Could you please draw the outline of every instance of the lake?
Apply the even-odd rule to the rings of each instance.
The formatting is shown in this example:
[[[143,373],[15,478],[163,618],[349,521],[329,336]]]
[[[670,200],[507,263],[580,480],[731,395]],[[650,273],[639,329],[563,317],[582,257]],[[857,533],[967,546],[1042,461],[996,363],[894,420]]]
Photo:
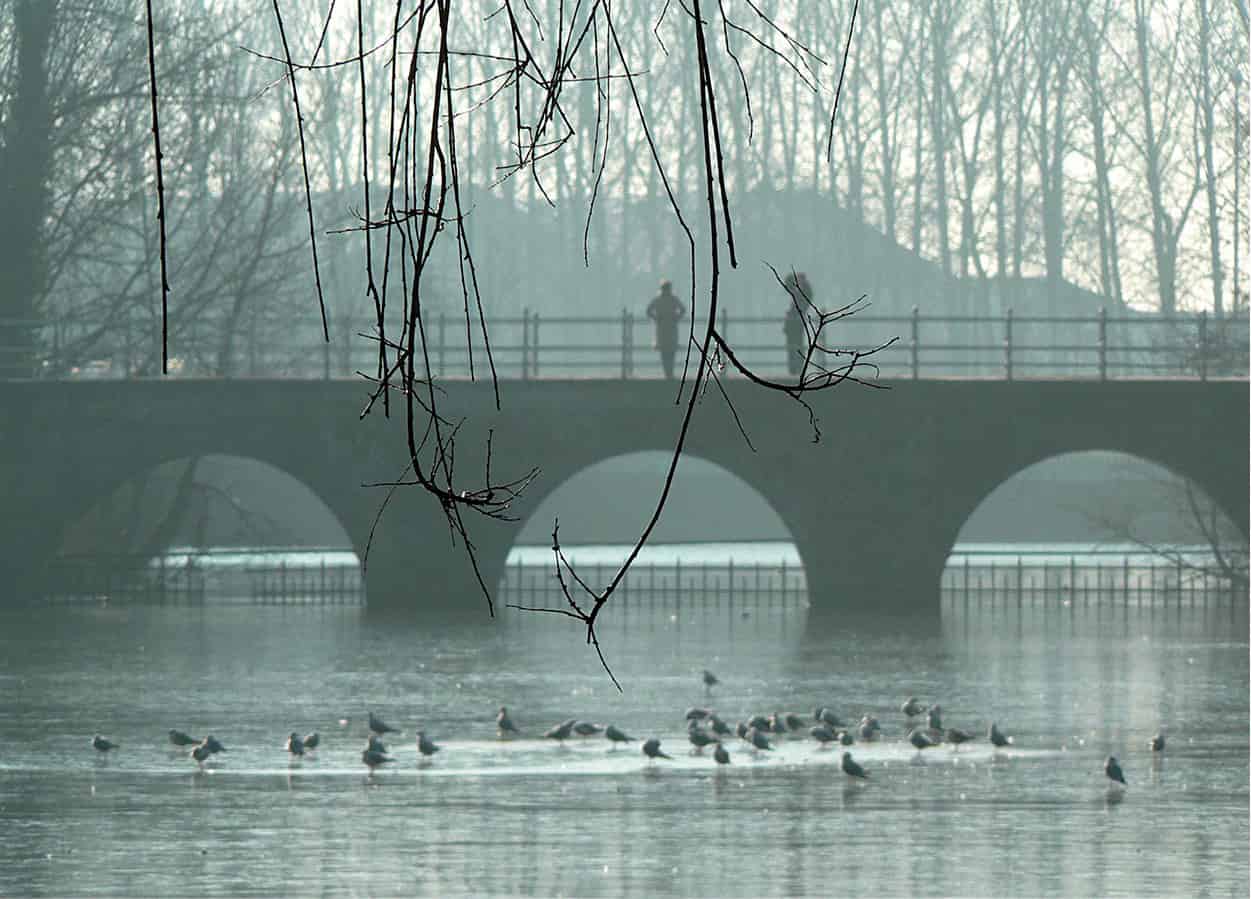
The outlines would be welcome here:
[[[807,633],[802,608],[638,608],[604,621],[601,640],[625,692],[616,692],[570,620],[512,612],[464,629],[432,630],[353,609],[206,605],[194,607],[99,605],[24,608],[0,614],[0,895],[218,895],[279,892],[345,895],[936,895],[1245,896],[1248,892],[1248,649],[1246,612],[1102,615],[1077,607],[947,609],[940,624],[892,625]],[[882,722],[883,740],[850,747],[871,780],[851,783],[839,770],[838,756],[797,733],[756,758],[733,738],[728,770],[689,750],[683,712],[705,703],[733,723],[755,712],[810,712],[825,704],[847,719],[874,713]],[[900,704],[908,695],[943,705],[945,724],[975,732],[976,742],[917,753],[907,744]],[[645,762],[637,742],[614,752],[601,737],[558,744],[538,738],[546,728],[571,717],[615,724],[637,738],[660,736],[673,761]],[[404,731],[389,742],[397,764],[369,776],[360,761],[368,709]],[[203,771],[165,740],[172,727],[215,735],[229,748]],[[321,731],[324,743],[315,755],[293,763],[282,746],[292,731]],[[526,738],[501,742],[493,718],[506,704]],[[1120,757],[1130,787],[1113,790],[1101,771],[1106,754]],[[444,747],[429,763],[419,762],[413,734],[420,727]],[[992,718],[1017,742],[997,753],[984,740]],[[98,731],[122,745],[105,758],[89,746]],[[1164,727],[1168,749],[1154,757],[1146,741]],[[722,682],[707,694],[699,673],[714,670]]]

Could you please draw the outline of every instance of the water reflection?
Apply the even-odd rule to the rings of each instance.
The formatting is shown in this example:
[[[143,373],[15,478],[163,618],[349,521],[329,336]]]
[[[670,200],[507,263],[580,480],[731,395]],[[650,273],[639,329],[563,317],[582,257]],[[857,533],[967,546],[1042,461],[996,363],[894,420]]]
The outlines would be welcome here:
[[[372,619],[354,610],[65,609],[0,619],[0,894],[164,894],[290,891],[453,894],[714,895],[939,894],[996,894],[1171,895],[1247,893],[1247,639],[1223,617],[1063,614],[1051,609],[951,613],[925,629],[857,625],[808,637],[801,617],[761,612],[744,619],[693,610],[607,617],[600,635],[626,693],[613,691],[578,629],[557,627],[552,616],[499,620],[460,630]],[[732,723],[750,712],[797,711],[828,704],[845,719],[873,713],[883,721],[884,740],[851,750],[871,775],[868,784],[850,783],[838,769],[839,752],[820,752],[799,736],[783,738],[773,756],[755,758],[733,741],[728,770],[685,752],[684,708],[707,702]],[[655,735],[676,752],[674,762],[646,766],[636,743],[614,752],[602,737],[553,747],[548,740],[497,740],[494,713],[502,704],[531,737],[568,716],[613,722],[639,740]],[[980,737],[955,753],[941,747],[916,758],[897,707],[910,694],[943,704],[945,720]],[[405,730],[392,744],[397,766],[369,776],[358,759],[370,708]],[[204,772],[167,746],[168,727],[218,734],[231,753]],[[293,727],[323,732],[317,758],[292,763],[282,741]],[[1132,786],[1118,797],[1107,791],[1101,762],[1108,753],[1120,757]],[[434,764],[419,768],[414,733],[419,726],[445,747]],[[982,739],[992,718],[1017,737],[1015,746],[995,752]],[[123,745],[114,758],[97,759],[88,742],[98,728]],[[1146,740],[1165,725],[1170,745],[1163,758],[1149,752]],[[709,699],[701,679],[706,667],[722,680]]]

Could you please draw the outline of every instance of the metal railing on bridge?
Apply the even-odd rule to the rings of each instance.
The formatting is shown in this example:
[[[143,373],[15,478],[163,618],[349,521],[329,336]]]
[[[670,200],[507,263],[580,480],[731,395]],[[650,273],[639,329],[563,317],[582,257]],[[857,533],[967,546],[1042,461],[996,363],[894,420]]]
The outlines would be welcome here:
[[[896,339],[869,359],[883,378],[1083,379],[1168,378],[1248,378],[1248,316],[1213,318],[1204,313],[1166,317],[1106,313],[1080,317],[1021,315],[928,315],[916,309],[904,316],[860,314],[841,320],[828,336],[830,344],[861,352]],[[170,331],[170,376],[178,377],[344,378],[378,373],[378,351],[373,320],[331,321],[331,342],[322,341],[320,318],[254,322],[234,335],[207,319]],[[498,374],[504,379],[655,378],[663,376],[651,320],[628,309],[612,317],[549,316],[525,309],[521,316],[493,316],[490,321],[491,351]],[[26,347],[0,346],[0,373],[9,378],[64,379],[121,379],[159,375],[160,323],[105,323],[69,318],[39,322],[0,321],[0,333],[29,335]],[[489,370],[481,333],[458,316],[435,313],[426,322],[426,356],[436,377],[455,379],[484,376]],[[762,374],[785,378],[788,366],[781,317],[724,317],[719,326],[743,362]],[[828,353],[815,361],[834,368],[848,357]],[[701,335],[704,322],[695,320],[695,335]],[[676,364],[680,371],[684,357],[680,345]]]

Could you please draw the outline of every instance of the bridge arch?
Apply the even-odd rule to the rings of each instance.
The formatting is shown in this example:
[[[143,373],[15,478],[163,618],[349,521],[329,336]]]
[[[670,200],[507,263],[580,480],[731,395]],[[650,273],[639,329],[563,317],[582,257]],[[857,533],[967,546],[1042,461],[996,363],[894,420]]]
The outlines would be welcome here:
[[[322,549],[351,550],[360,558],[343,511],[332,506],[316,487],[274,462],[230,453],[208,453],[180,456],[159,452],[130,454],[83,482],[88,489],[67,489],[46,523],[45,537],[33,561],[37,569],[54,562],[58,556],[151,557],[175,545],[315,546]]]
[[[603,626],[614,642],[633,639],[630,622],[645,628],[655,652],[676,651],[683,641],[719,638],[742,631],[778,645],[790,645],[804,632],[807,616],[807,577],[797,540],[777,508],[755,486],[725,467],[693,454],[683,455],[665,509],[646,546],[605,611]],[[550,531],[559,517],[561,543],[576,572],[597,590],[610,580],[655,508],[671,455],[655,450],[616,453],[573,472],[558,483],[553,476],[541,496],[529,496],[529,515],[518,526],[498,578],[497,600],[505,621],[519,627],[528,622],[541,629],[562,628],[549,617],[506,610],[509,603],[550,607],[563,605],[554,578]]]
[[[957,545],[1009,543],[1131,543],[1138,539],[1161,545],[1203,545],[1210,537],[1193,515],[1213,516],[1218,523],[1215,535],[1225,547],[1246,545],[1245,519],[1241,524],[1229,508],[1228,497],[1210,494],[1200,472],[1182,473],[1154,459],[1121,450],[1087,449],[1056,452],[1027,464],[979,490],[965,491],[962,504],[953,509],[946,537],[947,558]],[[936,574],[936,584],[943,577],[941,568]]]

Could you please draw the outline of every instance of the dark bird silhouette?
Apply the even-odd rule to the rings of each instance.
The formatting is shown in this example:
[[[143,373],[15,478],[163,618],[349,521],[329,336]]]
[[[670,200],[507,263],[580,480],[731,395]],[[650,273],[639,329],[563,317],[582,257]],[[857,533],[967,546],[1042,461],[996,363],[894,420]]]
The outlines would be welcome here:
[[[98,734],[93,736],[92,743],[93,748],[102,753],[106,753],[115,749],[120,748],[120,744],[115,743]]]
[[[853,760],[850,752],[844,751],[841,758],[841,767],[844,773],[851,777],[862,779],[867,779],[868,775],[862,766]]]
[[[832,729],[838,729],[846,726],[844,721],[839,718],[832,710],[827,707],[821,707],[814,711],[814,718],[817,724],[823,724]]]
[[[571,736],[576,719],[569,719],[553,727],[544,733],[544,737],[562,742]]]
[[[687,710],[685,714],[685,719],[689,721],[701,721],[713,714],[711,710],[699,707],[692,707]]]
[[[745,738],[753,746],[753,751],[760,750],[773,751],[773,747],[768,738],[764,733],[754,728],[748,730]]]
[[[768,717],[769,731],[777,735],[782,735],[788,733],[788,727],[785,718],[781,713],[775,712]]]
[[[168,734],[169,743],[177,747],[182,747],[195,745],[202,741],[190,736],[186,733],[176,729],[169,729]]]
[[[591,722],[579,721],[573,726],[573,731],[580,736],[587,737],[601,733],[604,728]]]
[[[735,733],[740,739],[746,740],[749,731],[749,727],[747,723],[741,721],[736,724]]]
[[[908,735],[908,740],[918,751],[938,745],[924,733],[918,729],[912,729]]]
[[[431,740],[424,734],[424,732],[420,730],[416,732],[418,749],[421,755],[428,757],[439,751],[442,747]]]
[[[694,748],[693,752],[700,753],[706,746],[720,742],[715,738],[697,727],[688,728],[688,740]]]
[[[1123,772],[1119,763],[1115,757],[1110,756],[1105,760],[1104,772],[1108,778],[1123,785],[1127,785]]]
[[[997,748],[1002,748],[1013,743],[1012,737],[1003,734],[998,728],[996,723],[992,722],[989,728],[988,735],[989,741]]]
[[[926,707],[915,698],[910,696],[906,700],[901,707],[902,713],[909,718],[916,717],[926,712]]]
[[[226,747],[212,735],[208,733],[202,742],[208,749],[210,753],[215,754],[228,751]]]
[[[501,737],[507,734],[519,735],[520,731],[515,725],[509,716],[506,707],[502,706],[498,709],[497,719],[498,732]]]
[[[642,752],[650,759],[662,758],[667,759],[673,758],[660,750],[660,740],[656,738],[650,738],[642,745]]]
[[[730,763],[730,754],[719,742],[714,750],[714,759],[718,765],[726,765]]]
[[[1161,732],[1153,736],[1149,741],[1149,746],[1152,752],[1159,753],[1164,751],[1165,745],[1165,735]]]
[[[974,739],[972,735],[958,728],[947,728],[945,735],[946,741],[957,746],[964,742]]]
[[[706,690],[710,690],[719,683],[718,679],[713,673],[706,669],[704,669],[702,673],[702,679],[705,686]]]
[[[316,749],[320,743],[320,736],[318,732],[313,732],[302,737],[305,751],[311,751]]]
[[[632,742],[634,739],[613,725],[608,725],[604,730],[605,737],[615,745],[621,743]]]
[[[399,732],[398,730],[390,726],[379,718],[371,711],[368,713],[368,726],[370,731],[380,736],[383,734],[391,732]]]
[[[286,742],[286,748],[289,753],[295,756],[303,756],[305,749],[305,745],[303,741],[296,732],[291,732]]]
[[[798,715],[791,713],[787,713],[784,717],[785,724],[789,730],[794,731],[803,730],[807,723]]]
[[[367,749],[381,755],[385,755],[389,752],[378,736],[372,734],[368,736],[367,745]]]
[[[927,725],[932,730],[941,732],[943,729],[941,717],[941,706],[936,704],[929,709],[927,715]]]
[[[715,715],[711,715],[707,720],[708,725],[714,734],[720,737],[731,736],[734,732],[727,724]]]
[[[211,757],[212,752],[206,744],[202,742],[189,751],[189,756],[201,767]]]
[[[826,745],[836,740],[836,734],[827,726],[822,724],[811,727],[809,731],[810,735],[822,745]]]
[[[846,746],[854,745],[854,737],[848,730],[842,730],[838,732],[837,737],[841,745]]]
[[[366,748],[362,753],[362,761],[371,771],[377,767],[394,761],[395,760],[383,753],[371,748]]]
[[[866,715],[861,720],[858,726],[858,732],[859,738],[863,741],[870,741],[875,739],[879,736],[881,728],[879,723],[875,717]]]

